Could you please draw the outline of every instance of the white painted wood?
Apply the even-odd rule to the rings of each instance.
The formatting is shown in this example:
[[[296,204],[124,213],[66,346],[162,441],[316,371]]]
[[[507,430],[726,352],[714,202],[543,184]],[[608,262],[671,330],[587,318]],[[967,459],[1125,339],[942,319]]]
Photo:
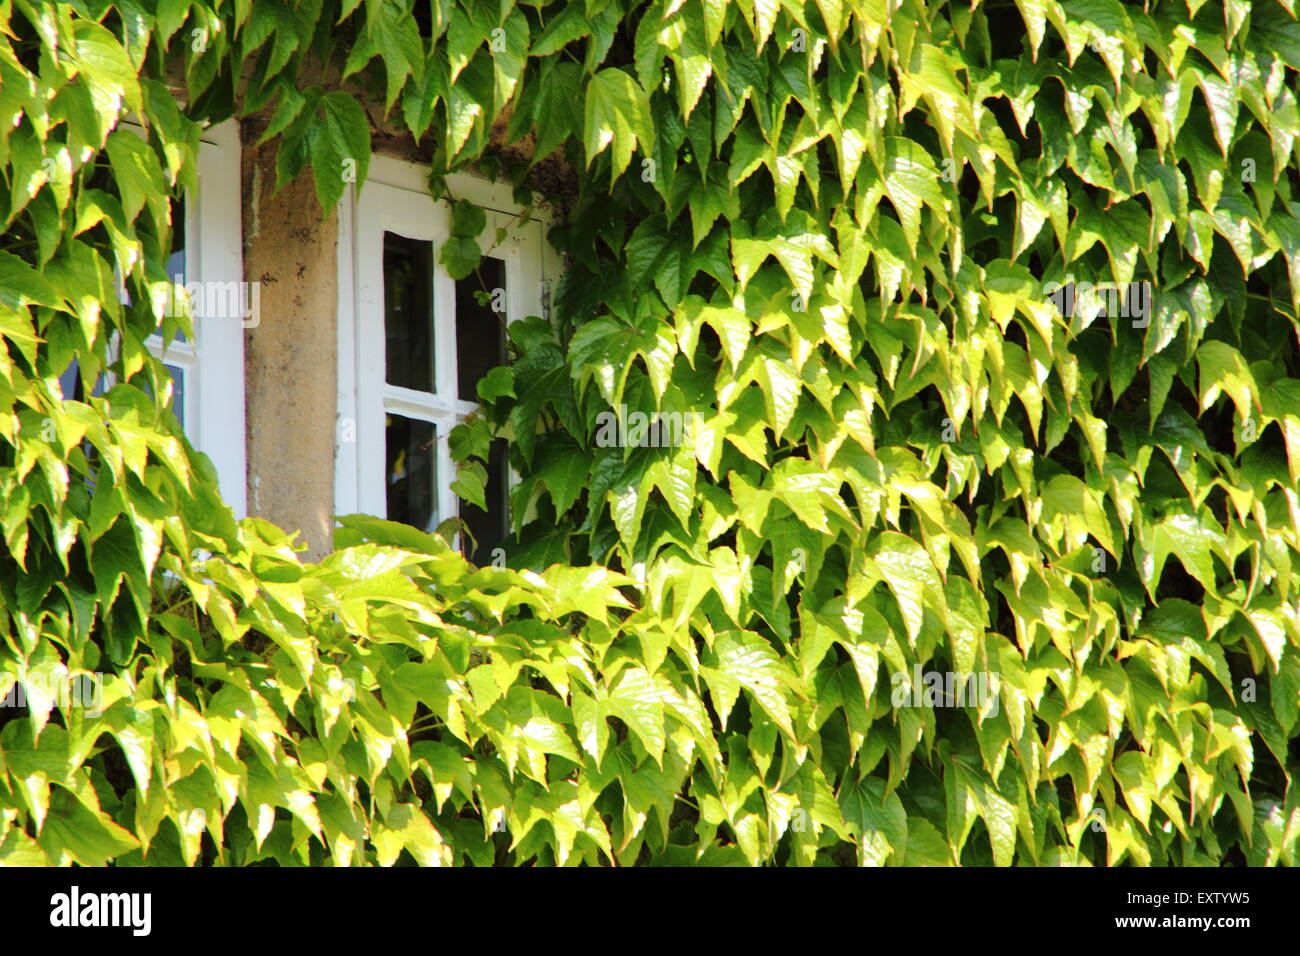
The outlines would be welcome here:
[[[357,435],[358,406],[357,398],[356,328],[355,321],[357,297],[356,278],[357,254],[355,244],[356,191],[354,185],[349,183],[338,207],[339,237],[336,249],[338,284],[338,303],[336,313],[336,367],[338,399],[335,451],[335,473],[334,514],[350,514],[359,512],[358,485],[359,453]]]
[[[260,320],[256,314],[245,322],[238,316],[209,316],[195,322],[197,361],[192,418],[196,428],[194,444],[211,457],[217,469],[222,495],[239,519],[246,515],[246,444],[244,327]],[[232,119],[210,130],[199,148],[196,222],[188,222],[187,261],[190,249],[197,251],[196,275],[206,287],[211,283],[243,283],[241,162],[238,124]],[[256,302],[250,287],[246,295],[250,303]]]
[[[456,497],[450,488],[456,474],[446,437],[479,406],[457,398],[455,284],[435,260],[450,233],[451,203],[428,194],[429,168],[377,155],[371,161],[367,182],[358,190],[348,186],[339,215],[338,416],[343,428],[355,422],[355,442],[337,442],[335,508],[338,515],[360,512],[386,517],[384,416],[388,411],[435,424],[437,431],[438,522],[456,514]],[[426,393],[387,384],[384,365],[383,236],[386,231],[434,243],[434,392]],[[482,243],[486,254],[503,259],[506,276],[506,323],[531,315],[545,315],[544,282],[558,274],[558,260],[548,251],[543,232],[550,225],[549,214],[540,211],[521,224],[510,187],[465,174],[452,174],[447,181],[449,195],[479,204],[489,215]],[[490,248],[500,227],[509,227],[503,244]]]
[[[450,213],[426,195],[372,183],[359,192],[355,222],[360,224],[356,238],[356,316],[354,337],[357,438],[357,505],[360,512],[386,516],[385,461],[385,414],[391,412],[434,423],[442,445],[454,416],[445,389],[448,373],[455,376],[454,353],[449,361],[442,344],[447,341],[444,318],[454,308],[452,280],[435,268],[431,298],[437,320],[434,332],[434,393],[427,393],[386,384],[384,308],[383,237],[386,232],[433,243],[435,256],[450,234]],[[439,495],[439,520],[445,517]]]

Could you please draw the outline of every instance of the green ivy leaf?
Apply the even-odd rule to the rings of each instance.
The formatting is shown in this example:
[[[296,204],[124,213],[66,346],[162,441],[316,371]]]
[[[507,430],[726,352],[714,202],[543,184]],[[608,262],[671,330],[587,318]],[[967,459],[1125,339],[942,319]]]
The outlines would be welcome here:
[[[588,167],[595,156],[612,146],[613,177],[618,178],[627,167],[633,152],[638,146],[647,155],[654,152],[654,137],[646,95],[633,77],[619,69],[610,68],[599,71],[588,82],[585,95],[584,142]]]

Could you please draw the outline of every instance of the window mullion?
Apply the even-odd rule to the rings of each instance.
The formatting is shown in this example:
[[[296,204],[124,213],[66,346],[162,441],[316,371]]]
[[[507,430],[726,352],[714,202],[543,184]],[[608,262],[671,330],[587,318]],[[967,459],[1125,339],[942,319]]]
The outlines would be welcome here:
[[[434,272],[433,321],[434,325],[435,391],[442,401],[451,402],[455,401],[457,382],[455,300],[455,284],[442,266],[436,266]]]

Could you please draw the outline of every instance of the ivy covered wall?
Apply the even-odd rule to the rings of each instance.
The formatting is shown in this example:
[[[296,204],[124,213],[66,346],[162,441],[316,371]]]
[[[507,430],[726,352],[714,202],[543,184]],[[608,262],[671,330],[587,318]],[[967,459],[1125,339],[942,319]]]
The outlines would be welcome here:
[[[1300,521],[1300,233],[1296,189],[1300,29],[1291,0],[924,2],[916,0],[593,0],[534,4],[387,0],[39,4],[0,0],[0,163],[7,207],[0,259],[1,682],[26,688],[28,707],[0,713],[0,860],[55,862],[965,864],[1291,864],[1300,832],[1296,731],[1300,700],[1300,622],[1293,564]],[[471,568],[438,539],[369,518],[346,518],[331,557],[307,566],[266,522],[236,524],[168,411],[163,371],[142,344],[158,323],[147,302],[170,245],[167,195],[191,181],[200,123],[267,110],[282,183],[308,168],[326,210],[367,167],[373,123],[399,122],[431,152],[435,176],[472,164],[528,187],[528,165],[561,151],[577,177],[552,240],[569,262],[551,317],[512,325],[513,363],[489,378],[483,415],[454,437],[467,496],[491,436],[506,435],[519,474],[505,568]],[[71,401],[57,382],[74,357],[89,387],[110,358],[119,383],[104,396]],[[443,262],[463,272],[488,242],[465,216]],[[75,675],[99,675],[103,693],[90,709],[51,692]],[[635,414],[677,416],[689,434],[649,442]],[[149,126],[147,142],[117,127],[129,110]],[[600,437],[611,412],[631,425]]]

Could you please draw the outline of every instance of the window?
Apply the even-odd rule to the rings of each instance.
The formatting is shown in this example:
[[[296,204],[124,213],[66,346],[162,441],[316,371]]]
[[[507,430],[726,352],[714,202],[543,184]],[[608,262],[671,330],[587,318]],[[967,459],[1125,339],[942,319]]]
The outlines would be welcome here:
[[[193,343],[187,340],[183,333],[178,333],[170,342],[164,342],[160,333],[155,333],[146,343],[150,351],[162,361],[171,378],[172,390],[172,409],[182,427],[194,442],[195,426],[187,419],[186,390],[195,377],[196,354]],[[168,280],[183,288],[189,280],[186,265],[189,221],[194,217],[186,215],[188,201],[183,197],[172,202],[173,248],[167,264]],[[195,322],[202,317],[195,312]]]
[[[173,379],[173,409],[194,446],[211,458],[217,470],[222,497],[239,518],[246,514],[244,363],[244,328],[258,322],[256,284],[244,283],[242,254],[240,152],[238,125],[232,120],[204,132],[198,159],[197,194],[186,195],[173,219],[176,241],[169,265],[169,276],[188,290],[193,316],[194,341],[178,337],[165,344],[158,335],[149,339],[149,347],[166,365]]]
[[[477,272],[455,281],[438,264],[439,253],[450,232],[451,205],[427,194],[427,169],[375,156],[366,185],[346,197],[340,211],[339,282],[339,425],[336,449],[336,513],[372,513],[431,532],[449,518],[460,517],[475,543],[471,559],[486,564],[508,529],[509,470],[503,440],[493,443],[484,509],[458,499],[451,487],[456,475],[447,439],[452,429],[478,410],[476,386],[486,373],[506,360],[507,323],[528,315],[544,315],[544,283],[553,268],[543,240],[541,219],[520,220],[509,190],[468,175],[448,178],[449,192],[483,207],[488,225],[479,243],[486,248],[501,227],[508,228],[506,240],[486,252]]]
[[[243,281],[240,176],[240,147],[237,123],[229,121],[203,132],[197,166],[197,191],[173,202],[173,250],[168,262],[168,277],[190,293],[195,340],[179,336],[166,342],[156,333],[145,344],[164,364],[172,379],[172,409],[193,445],[211,458],[217,471],[222,495],[238,517],[246,515],[245,438],[243,328],[256,322],[256,292]],[[82,388],[75,364],[60,378],[65,398],[82,399]],[[101,380],[93,393],[102,394],[112,382]],[[161,300],[155,307],[171,308],[173,303]]]

